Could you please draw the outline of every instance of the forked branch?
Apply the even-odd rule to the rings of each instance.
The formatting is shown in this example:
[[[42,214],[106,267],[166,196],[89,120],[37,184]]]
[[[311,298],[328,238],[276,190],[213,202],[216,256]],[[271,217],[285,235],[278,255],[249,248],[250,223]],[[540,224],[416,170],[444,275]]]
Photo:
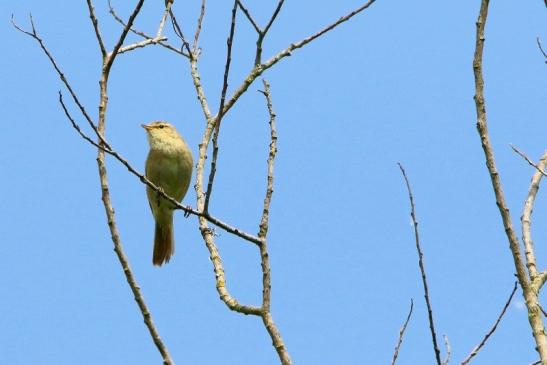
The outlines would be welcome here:
[[[524,265],[517,236],[513,226],[509,208],[506,203],[500,177],[496,167],[493,150],[490,140],[487,123],[487,117],[484,93],[483,64],[483,54],[485,39],[484,33],[488,12],[489,0],[482,0],[476,24],[475,50],[473,61],[473,68],[475,83],[475,101],[477,120],[477,129],[481,142],[497,206],[499,210],[505,232],[508,240],[514,263],[518,280],[522,288],[528,312],[528,318],[536,344],[536,348],[543,363],[547,365],[547,340],[537,291],[534,290],[534,283],[532,283]]]

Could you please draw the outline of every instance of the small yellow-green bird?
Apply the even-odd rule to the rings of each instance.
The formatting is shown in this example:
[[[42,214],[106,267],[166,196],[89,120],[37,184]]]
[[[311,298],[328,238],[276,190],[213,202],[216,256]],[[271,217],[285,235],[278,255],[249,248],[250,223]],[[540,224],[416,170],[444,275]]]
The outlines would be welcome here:
[[[186,194],[191,180],[193,164],[192,154],[187,144],[172,125],[164,121],[155,121],[141,126],[146,130],[150,149],[146,162],[145,169],[146,177],[157,186],[162,188],[165,193],[180,202]],[[168,262],[174,253],[173,212],[174,205],[163,197],[156,191],[147,186],[147,194],[149,202],[155,221],[155,229],[153,259],[153,264],[159,266]]]

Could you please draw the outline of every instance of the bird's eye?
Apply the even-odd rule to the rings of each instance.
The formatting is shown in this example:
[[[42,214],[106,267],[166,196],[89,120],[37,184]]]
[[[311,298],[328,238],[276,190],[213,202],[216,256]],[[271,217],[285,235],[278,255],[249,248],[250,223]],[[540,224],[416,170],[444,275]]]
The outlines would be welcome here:
[[[159,128],[162,129],[166,126],[163,125],[159,125]]]

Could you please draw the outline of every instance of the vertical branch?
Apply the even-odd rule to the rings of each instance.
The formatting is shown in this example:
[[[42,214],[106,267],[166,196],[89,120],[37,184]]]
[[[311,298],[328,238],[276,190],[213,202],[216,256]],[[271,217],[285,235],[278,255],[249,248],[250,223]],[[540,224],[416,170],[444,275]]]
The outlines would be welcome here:
[[[205,11],[206,1],[202,0],[201,6],[200,15],[198,19],[196,30],[194,37],[194,41],[192,49],[192,53],[196,53],[198,49],[198,44],[200,33],[202,28],[203,20],[205,15]]]
[[[543,176],[543,171],[547,166],[547,152],[546,150],[537,166],[538,170],[537,169],[532,177],[527,197],[524,204],[523,212],[521,217],[522,237],[525,249],[526,264],[531,278],[533,279],[538,275],[533,242],[531,234],[531,217],[536,196],[539,189],[539,185]]]
[[[264,91],[261,91],[266,98],[267,106],[270,117],[269,121],[270,131],[270,146],[268,162],[267,185],[263,208],[263,212],[260,224],[258,238],[265,239],[267,234],[269,223],[269,210],[271,202],[271,198],[273,193],[273,183],[274,163],[277,150],[277,141],[276,116],[273,107],[270,90],[270,84],[265,78],[263,81]]]
[[[106,57],[107,53],[100,32],[97,18],[96,18],[94,10],[94,7],[91,0],[87,0],[87,3],[89,11],[90,18],[92,22],[95,33],[100,49],[103,58]]]
[[[264,200],[263,211],[259,226],[259,231],[258,236],[261,240],[260,249],[261,265],[263,276],[263,285],[262,316],[263,322],[272,340],[273,345],[277,352],[281,362],[284,365],[291,365],[292,361],[279,331],[275,324],[270,310],[271,298],[271,272],[266,238],[269,222],[269,212],[273,190],[274,168],[274,163],[277,150],[277,144],[276,115],[273,109],[269,83],[264,78],[263,82],[264,88],[262,92],[266,99],[267,107],[269,115],[270,137],[270,142],[268,158],[267,186]]]
[[[223,84],[221,94],[219,110],[217,116],[214,121],[214,130],[212,139],[213,145],[213,153],[205,198],[204,212],[208,212],[210,198],[212,193],[212,189],[216,172],[216,167],[218,155],[218,137],[221,123],[224,113],[223,113],[227,90],[228,86],[228,82],[231,60],[232,47],[235,30],[237,7],[237,0],[234,0],[234,4],[232,10],[231,22],[229,34],[227,41],[227,52],[223,80]]]
[[[164,365],[171,365],[173,362],[167,348],[162,341],[157,330],[143,296],[131,270],[128,259],[123,250],[119,233],[115,219],[115,215],[110,196],[106,165],[105,162],[105,153],[102,147],[98,149],[97,161],[103,202],[114,248],[124,272],[127,281],[132,291],[151,336],[163,359]],[[99,135],[105,135],[106,123],[106,113],[108,100],[107,87],[110,69],[130,29],[145,0],[140,0],[136,6],[121,34],[113,50],[110,54],[103,53],[103,67],[100,82],[100,95],[99,110],[98,131]],[[102,43],[98,27],[94,24],[99,43]],[[90,0],[88,0],[90,11],[93,7]],[[105,147],[104,143],[100,139],[99,146]]]
[[[434,325],[434,322],[427,281],[423,257],[423,253],[421,249],[418,226],[415,209],[414,200],[409,181],[405,171],[401,163],[398,163],[400,169],[404,178],[408,193],[411,209],[411,216],[414,228],[416,248],[419,256],[419,265],[421,273],[424,290],[424,295],[428,311],[428,316],[433,346],[437,365],[442,365],[438,343]]]
[[[544,365],[547,365],[547,339],[537,293],[530,284],[530,280],[522,260],[518,239],[513,227],[509,209],[505,200],[500,178],[495,163],[493,151],[490,141],[487,125],[487,119],[484,95],[484,83],[482,71],[482,63],[485,38],[484,31],[488,13],[489,0],[481,0],[481,5],[476,25],[476,32],[475,51],[473,61],[473,67],[475,82],[475,100],[477,119],[477,127],[485,157],[487,167],[495,195],[496,203],[500,213],[512,255],[518,280],[522,288],[528,312],[529,321],[536,344],[536,348]]]

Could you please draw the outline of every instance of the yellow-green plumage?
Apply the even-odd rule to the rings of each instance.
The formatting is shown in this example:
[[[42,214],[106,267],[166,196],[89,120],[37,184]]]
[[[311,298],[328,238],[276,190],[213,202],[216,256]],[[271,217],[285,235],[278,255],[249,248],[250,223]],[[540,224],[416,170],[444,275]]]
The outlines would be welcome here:
[[[146,162],[145,171],[147,178],[157,186],[162,188],[166,194],[181,202],[186,193],[191,180],[193,164],[192,154],[186,143],[173,126],[163,121],[157,121],[143,126],[147,132],[150,149]],[[174,252],[173,221],[173,204],[161,196],[153,189],[147,186],[147,194],[151,209],[156,223],[155,228],[153,259],[153,264],[159,266],[169,261]]]

